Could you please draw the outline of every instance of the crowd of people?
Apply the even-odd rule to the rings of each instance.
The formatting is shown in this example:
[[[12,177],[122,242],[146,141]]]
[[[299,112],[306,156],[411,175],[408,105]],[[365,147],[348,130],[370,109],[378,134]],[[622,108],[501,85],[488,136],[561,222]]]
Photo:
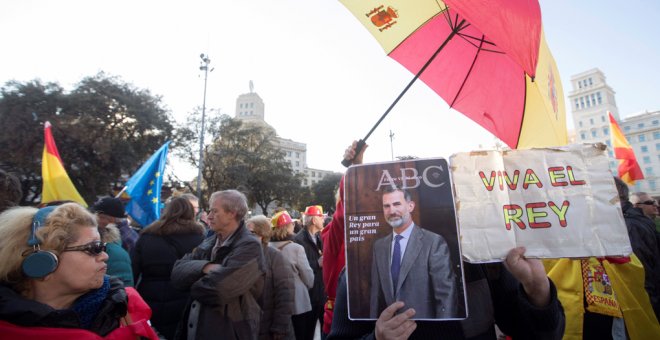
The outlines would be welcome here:
[[[504,262],[487,264],[463,263],[465,292],[470,313],[464,320],[430,321],[415,315],[424,312],[395,299],[383,298],[372,312],[372,320],[350,320],[345,269],[343,179],[338,184],[337,203],[331,216],[319,205],[307,206],[298,222],[285,209],[278,209],[270,216],[248,216],[248,198],[238,190],[219,190],[210,195],[206,218],[201,221],[198,198],[190,193],[168,199],[158,220],[137,230],[131,225],[120,198],[103,197],[87,209],[76,203],[58,202],[39,208],[18,206],[22,195],[19,180],[13,175],[0,170],[0,338],[99,339],[358,339],[495,339],[502,335],[517,339],[570,339],[574,338],[595,339],[638,339],[659,329],[660,297],[660,237],[652,220],[658,216],[658,203],[646,193],[628,194],[626,184],[615,178],[633,250],[632,262],[639,260],[644,268],[638,290],[631,286],[638,314],[604,315],[574,305],[587,302],[565,299],[568,282],[549,274],[549,263],[525,257],[525,248],[512,248]],[[411,291],[430,289],[421,277],[399,276],[398,262],[395,270],[391,263],[416,247],[423,249],[428,242],[445,242],[429,236],[419,245],[406,239],[425,232],[411,221],[406,207],[415,207],[404,191],[384,194],[383,209],[393,233],[384,240],[376,262],[383,287],[405,287]],[[343,156],[360,165],[364,151],[351,144]],[[641,315],[651,315],[637,326],[649,331],[638,333],[631,320],[639,320]],[[445,275],[453,286],[461,273]],[[454,303],[447,303],[449,313]]]

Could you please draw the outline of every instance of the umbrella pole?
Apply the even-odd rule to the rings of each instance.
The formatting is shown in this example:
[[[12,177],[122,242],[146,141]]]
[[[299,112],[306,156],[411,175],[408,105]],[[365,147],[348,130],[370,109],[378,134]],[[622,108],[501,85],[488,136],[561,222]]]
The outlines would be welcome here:
[[[373,132],[389,113],[403,96],[421,75],[450,40],[461,30],[465,27],[466,23],[465,19],[462,19],[452,30],[445,40],[413,78],[393,102],[371,129],[364,138],[359,140],[356,147],[355,154],[357,156],[365,145],[367,140]],[[346,167],[350,166],[354,159],[343,159],[341,163]]]

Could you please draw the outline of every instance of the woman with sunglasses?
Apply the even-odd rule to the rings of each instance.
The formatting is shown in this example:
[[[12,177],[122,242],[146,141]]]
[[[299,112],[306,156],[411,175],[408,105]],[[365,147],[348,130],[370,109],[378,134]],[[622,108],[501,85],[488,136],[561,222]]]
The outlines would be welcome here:
[[[0,332],[3,338],[20,339],[40,338],[57,339],[100,339],[104,337],[123,339],[142,337],[157,339],[157,334],[147,325],[151,311],[135,290],[123,286],[121,280],[107,275],[107,262],[106,244],[101,241],[95,217],[77,203],[67,203],[60,206],[37,209],[29,207],[12,208],[0,214],[0,292]]]

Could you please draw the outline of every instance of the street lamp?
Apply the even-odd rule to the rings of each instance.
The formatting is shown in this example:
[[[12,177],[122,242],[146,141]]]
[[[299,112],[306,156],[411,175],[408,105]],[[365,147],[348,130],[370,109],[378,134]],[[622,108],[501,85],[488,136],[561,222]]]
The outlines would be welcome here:
[[[204,80],[204,90],[202,112],[202,116],[200,134],[199,162],[197,182],[197,195],[200,201],[202,201],[202,191],[201,187],[202,173],[204,165],[204,153],[203,155],[204,147],[205,119],[205,107],[207,87],[207,79],[209,71],[210,72],[214,70],[212,68],[210,71],[208,67],[211,61],[209,57],[203,53],[200,56],[201,60],[199,69],[204,71],[205,75]]]

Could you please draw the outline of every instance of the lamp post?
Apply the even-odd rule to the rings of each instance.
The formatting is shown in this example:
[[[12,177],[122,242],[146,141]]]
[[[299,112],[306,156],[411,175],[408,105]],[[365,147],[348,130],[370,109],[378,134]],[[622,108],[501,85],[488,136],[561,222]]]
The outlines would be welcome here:
[[[207,81],[208,73],[214,69],[209,70],[208,66],[211,62],[208,56],[203,53],[200,56],[201,60],[199,69],[204,71],[204,89],[202,111],[202,116],[200,134],[199,161],[198,173],[197,182],[197,195],[200,201],[202,201],[202,191],[201,187],[202,173],[204,165],[204,144],[205,122],[205,107],[207,87]]]

